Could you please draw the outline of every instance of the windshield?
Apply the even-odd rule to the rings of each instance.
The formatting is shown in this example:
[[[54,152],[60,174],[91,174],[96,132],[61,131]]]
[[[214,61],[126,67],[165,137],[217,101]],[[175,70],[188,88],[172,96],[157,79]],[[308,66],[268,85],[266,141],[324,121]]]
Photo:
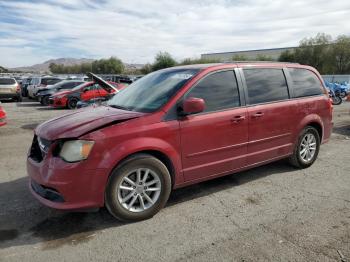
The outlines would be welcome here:
[[[125,88],[115,95],[112,99],[107,102],[109,106],[123,109],[133,111],[148,112],[152,112],[157,110],[161,107],[190,79],[196,74],[198,73],[199,69],[169,69],[165,70],[157,71],[147,75]]]
[[[80,90],[83,86],[88,86],[92,85],[85,82],[73,88],[72,91],[76,91]]]

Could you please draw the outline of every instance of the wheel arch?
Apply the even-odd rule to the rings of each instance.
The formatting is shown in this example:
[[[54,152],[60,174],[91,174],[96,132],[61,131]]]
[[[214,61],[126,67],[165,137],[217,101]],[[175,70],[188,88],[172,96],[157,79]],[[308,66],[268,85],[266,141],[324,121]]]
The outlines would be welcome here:
[[[299,124],[297,130],[296,136],[294,137],[294,141],[297,141],[298,138],[300,133],[305,128],[308,126],[314,127],[317,130],[320,137],[320,141],[321,143],[324,136],[324,128],[321,117],[319,115],[313,114],[309,114],[311,115],[307,115]]]
[[[320,139],[320,141],[322,141],[323,135],[323,129],[321,124],[317,122],[311,122],[306,125],[309,126],[310,126],[316,129],[319,135]]]
[[[114,166],[113,170],[135,156],[142,154],[146,154],[154,157],[160,161],[165,165],[169,172],[171,178],[172,188],[174,187],[175,183],[175,168],[173,163],[171,159],[165,153],[158,150],[152,149],[146,150],[148,149],[144,150],[137,151],[128,155],[123,158]]]

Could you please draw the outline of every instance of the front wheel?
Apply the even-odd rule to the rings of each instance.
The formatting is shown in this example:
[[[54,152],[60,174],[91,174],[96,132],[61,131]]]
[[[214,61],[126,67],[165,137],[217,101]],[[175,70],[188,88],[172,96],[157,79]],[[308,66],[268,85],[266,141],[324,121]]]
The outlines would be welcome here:
[[[106,207],[113,216],[122,221],[137,221],[147,219],[153,217],[160,209],[164,207],[169,197],[171,190],[171,180],[169,172],[166,166],[159,160],[148,154],[138,154],[128,159],[113,171],[109,179],[105,194]]]
[[[318,155],[320,147],[320,136],[318,132],[314,127],[308,126],[301,133],[299,137],[292,156],[289,158],[289,162],[294,166],[300,168],[306,168],[312,165],[316,159]]]
[[[71,98],[69,98],[67,103],[67,107],[70,109],[75,109],[77,106],[77,104],[79,100],[77,98],[73,97]]]

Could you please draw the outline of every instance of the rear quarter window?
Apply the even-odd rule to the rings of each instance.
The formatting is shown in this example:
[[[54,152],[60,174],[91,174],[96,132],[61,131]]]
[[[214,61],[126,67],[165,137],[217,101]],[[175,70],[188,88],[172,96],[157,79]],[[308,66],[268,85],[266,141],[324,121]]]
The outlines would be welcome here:
[[[323,88],[321,82],[317,76],[311,71],[306,69],[298,68],[288,68],[289,72],[291,76],[293,84],[293,97],[305,97],[309,96],[320,95],[324,93]]]

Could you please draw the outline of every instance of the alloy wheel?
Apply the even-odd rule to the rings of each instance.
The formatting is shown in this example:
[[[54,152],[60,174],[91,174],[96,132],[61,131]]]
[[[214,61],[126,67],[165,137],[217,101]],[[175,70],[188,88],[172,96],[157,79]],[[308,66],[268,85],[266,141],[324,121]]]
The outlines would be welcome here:
[[[299,154],[302,160],[306,163],[307,163],[313,160],[317,148],[317,144],[315,136],[311,133],[306,133],[301,141],[300,147],[299,150]]]
[[[118,194],[117,194],[119,203],[127,210],[133,212],[141,212],[147,210],[155,204],[159,198],[161,191],[161,182],[159,177],[157,173],[152,170],[148,168],[139,168],[130,172],[124,176],[118,186]]]

